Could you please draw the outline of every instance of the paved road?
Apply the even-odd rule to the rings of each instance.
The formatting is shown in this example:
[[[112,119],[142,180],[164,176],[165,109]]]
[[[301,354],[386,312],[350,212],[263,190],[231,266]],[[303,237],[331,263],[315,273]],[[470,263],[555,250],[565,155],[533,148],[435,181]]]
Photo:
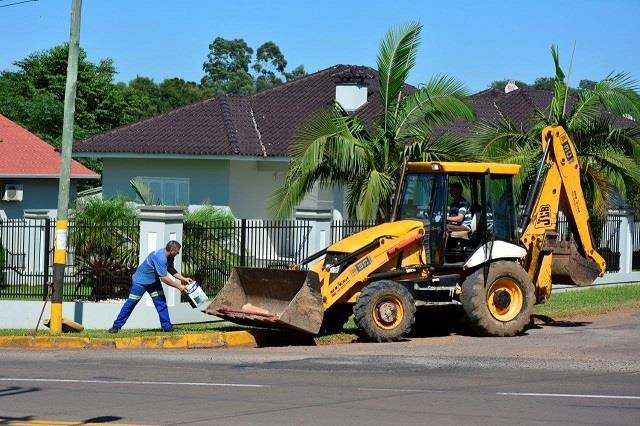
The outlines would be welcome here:
[[[395,344],[361,344],[309,347],[172,351],[3,351],[0,367],[0,425],[13,420],[32,421],[55,420],[86,424],[92,422],[181,425],[303,424],[307,425],[450,424],[640,424],[640,312],[628,312],[617,316],[591,318],[587,321],[546,325],[530,330],[527,336],[503,339],[452,335],[413,339]]]

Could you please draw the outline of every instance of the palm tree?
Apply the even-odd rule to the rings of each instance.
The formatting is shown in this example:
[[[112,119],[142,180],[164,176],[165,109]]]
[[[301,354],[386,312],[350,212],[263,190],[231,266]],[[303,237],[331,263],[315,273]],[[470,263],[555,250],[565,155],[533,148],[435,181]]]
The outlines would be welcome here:
[[[462,84],[448,76],[434,76],[425,85],[409,91],[405,82],[415,62],[422,26],[418,23],[411,23],[388,31],[380,45],[377,60],[379,79],[379,93],[382,109],[375,123],[368,128],[358,116],[348,114],[338,103],[331,111],[321,112],[307,123],[297,134],[291,149],[292,162],[284,185],[272,194],[270,205],[273,215],[278,218],[289,217],[295,207],[317,183],[323,188],[346,185],[347,209],[350,217],[385,219],[389,217],[396,183],[405,155],[414,160],[456,160],[463,161],[476,159],[479,151],[466,142],[434,129],[453,119],[461,118],[471,120],[474,115],[467,101],[467,91]]]
[[[487,156],[498,161],[520,164],[523,168],[517,182],[518,192],[531,181],[542,154],[540,135],[543,128],[548,125],[561,125],[570,133],[579,155],[582,175],[582,183],[588,203],[596,215],[604,216],[609,208],[614,205],[618,195],[626,198],[627,190],[640,185],[640,128],[636,125],[626,128],[614,125],[622,118],[640,119],[640,97],[637,92],[637,84],[625,73],[612,73],[589,89],[582,90],[570,100],[564,73],[559,64],[559,55],[556,47],[552,46],[551,51],[556,70],[552,100],[547,111],[534,110],[533,124],[526,130],[504,117],[494,123],[482,122],[478,123],[473,141],[482,145]],[[566,113],[566,105],[572,103],[570,110]]]

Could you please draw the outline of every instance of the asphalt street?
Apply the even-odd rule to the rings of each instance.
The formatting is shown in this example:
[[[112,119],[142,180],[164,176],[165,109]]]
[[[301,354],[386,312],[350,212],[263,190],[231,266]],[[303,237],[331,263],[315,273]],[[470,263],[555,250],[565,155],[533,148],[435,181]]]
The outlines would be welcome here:
[[[72,351],[2,350],[0,370],[0,425],[15,422],[63,422],[67,424],[108,423],[182,425],[281,425],[473,424],[640,424],[640,312],[627,313],[538,326],[528,331],[527,335],[511,338],[478,338],[461,335],[421,337],[391,344],[355,344],[312,347],[307,346],[248,349],[114,351],[84,350]]]

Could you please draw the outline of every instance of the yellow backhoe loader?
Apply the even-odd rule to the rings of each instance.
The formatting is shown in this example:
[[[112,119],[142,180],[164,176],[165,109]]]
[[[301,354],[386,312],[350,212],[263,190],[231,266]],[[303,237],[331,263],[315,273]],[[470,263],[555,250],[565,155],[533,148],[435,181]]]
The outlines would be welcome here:
[[[205,311],[236,323],[294,330],[313,334],[340,328],[352,313],[359,331],[367,338],[377,341],[395,341],[408,334],[415,322],[415,310],[443,305],[461,305],[470,324],[479,335],[511,336],[523,331],[530,321],[534,304],[545,302],[550,295],[552,283],[586,285],[605,273],[606,263],[593,247],[587,209],[580,183],[580,170],[575,147],[562,127],[554,126],[543,129],[541,137],[543,156],[518,223],[511,179],[520,172],[517,165],[492,163],[420,162],[408,163],[402,171],[391,221],[352,235],[307,258],[293,269],[235,268],[229,280]],[[451,205],[464,198],[465,221],[454,224],[450,222]],[[558,235],[556,228],[559,208],[567,218],[572,232],[568,239]],[[450,201],[449,191],[459,198]],[[461,194],[449,190],[456,185]]]

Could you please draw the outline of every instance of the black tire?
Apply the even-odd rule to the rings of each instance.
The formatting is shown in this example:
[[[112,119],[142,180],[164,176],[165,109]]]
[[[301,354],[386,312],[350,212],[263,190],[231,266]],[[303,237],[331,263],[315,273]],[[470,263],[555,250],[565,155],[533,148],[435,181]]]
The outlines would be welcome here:
[[[345,304],[338,304],[332,306],[324,313],[323,320],[320,331],[320,335],[334,334],[342,332],[345,324],[353,313],[353,305]]]
[[[415,322],[415,314],[416,310],[413,296],[404,286],[393,281],[376,281],[364,287],[354,306],[354,320],[363,338],[379,342],[386,342],[397,341],[410,332]]]
[[[463,283],[461,299],[468,323],[477,334],[485,336],[513,336],[522,332],[530,322],[535,302],[535,295],[534,286],[527,272],[515,261],[497,261],[489,265],[485,280],[485,268],[481,267],[468,276]]]

